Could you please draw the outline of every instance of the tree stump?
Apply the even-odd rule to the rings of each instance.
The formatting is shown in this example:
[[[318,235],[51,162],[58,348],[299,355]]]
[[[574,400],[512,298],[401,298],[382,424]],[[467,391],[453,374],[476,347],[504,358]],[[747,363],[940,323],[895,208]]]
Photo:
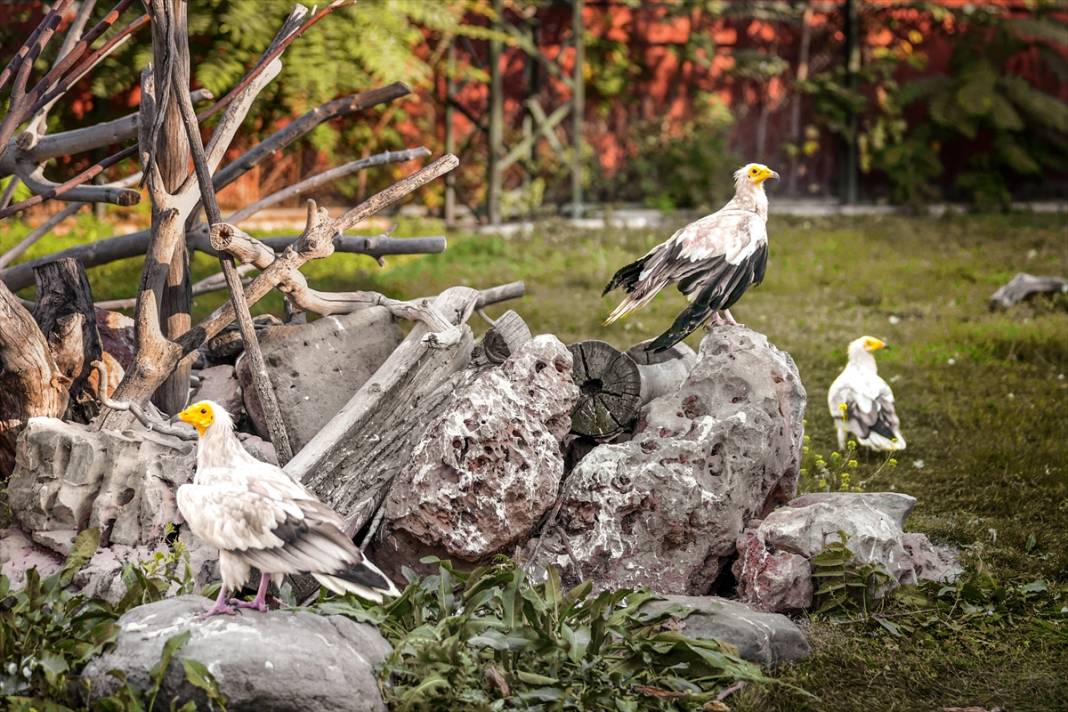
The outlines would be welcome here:
[[[0,479],[6,479],[13,469],[16,438],[28,419],[35,416],[61,417],[65,411],[68,400],[67,383],[55,362],[44,335],[32,317],[19,300],[7,287],[0,283]]]
[[[90,364],[102,355],[101,338],[98,331],[96,313],[89,284],[83,267],[76,259],[66,258],[38,265],[34,270],[38,299],[32,314],[44,335],[60,372],[70,380],[69,397],[76,418],[85,422],[95,414],[95,397],[84,389],[93,369]]]
[[[637,416],[642,388],[638,366],[632,358],[603,341],[589,340],[576,343],[569,347],[574,359],[573,377],[582,394],[572,414],[572,433],[599,438],[615,435],[630,425]]]

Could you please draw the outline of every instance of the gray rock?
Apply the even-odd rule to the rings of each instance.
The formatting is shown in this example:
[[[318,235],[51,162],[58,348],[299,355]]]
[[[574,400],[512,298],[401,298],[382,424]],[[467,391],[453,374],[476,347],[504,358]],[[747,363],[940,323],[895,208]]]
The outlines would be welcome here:
[[[0,573],[7,578],[13,589],[21,589],[25,584],[27,571],[35,567],[42,579],[62,569],[63,558],[51,550],[33,542],[22,531],[15,527],[0,529]]]
[[[952,547],[934,545],[924,533],[907,532],[902,535],[902,544],[910,556],[918,579],[929,580],[946,583],[954,582],[964,571],[959,561],[957,553]]]
[[[8,483],[8,501],[16,520],[36,541],[50,545],[64,555],[75,533],[89,527],[100,528],[104,545],[114,543],[129,546],[156,546],[167,526],[180,522],[174,495],[177,487],[192,478],[195,444],[152,432],[134,432],[94,431],[85,426],[50,418],[33,418],[18,439],[15,469]]]
[[[714,328],[702,341],[697,362],[679,390],[651,401],[641,412],[636,433],[630,441],[596,447],[580,461],[563,484],[559,524],[545,533],[535,565],[555,565],[569,582],[585,578],[604,588],[645,586],[663,593],[698,595],[707,593],[736,549],[736,540],[750,519],[760,517],[795,494],[800,461],[805,392],[792,359],[754,331],[738,327]]]
[[[223,364],[203,369],[197,374],[200,379],[200,383],[196,391],[190,398],[191,403],[203,400],[210,400],[219,403],[227,412],[236,416],[243,409],[242,393],[241,386],[236,377],[234,367],[227,364]]]
[[[242,432],[237,432],[238,437],[245,449],[254,457],[262,461],[277,465],[279,465],[277,455],[274,446],[269,440],[265,440],[256,435]]]
[[[553,336],[543,335],[526,342],[500,366],[488,369],[459,391],[437,419],[432,421],[386,500],[383,533],[375,543],[376,561],[417,562],[418,554],[431,552],[473,562],[507,550],[527,535],[554,502],[563,472],[562,441],[570,428],[570,413],[580,394],[571,379],[572,357],[567,348]]]
[[[700,639],[714,639],[731,645],[738,649],[740,656],[749,661],[771,666],[807,658],[811,653],[811,649],[799,626],[784,615],[756,611],[742,603],[714,596],[665,596],[666,600],[649,602],[643,609],[655,614],[677,605],[694,611],[682,619],[680,631],[690,637]]]
[[[739,558],[733,563],[733,571],[736,577],[738,596],[744,601],[748,601],[761,610],[785,612],[798,612],[811,607],[814,593],[811,569],[808,559],[801,555],[784,551],[770,551],[763,540],[750,528],[739,538],[738,545]]]
[[[839,531],[845,532],[856,564],[877,564],[891,576],[888,585],[873,593],[879,597],[899,585],[916,583],[920,578],[949,581],[962,571],[952,550],[934,546],[923,534],[906,534],[903,530],[905,520],[915,504],[913,496],[897,493],[843,493],[807,494],[776,510],[744,533],[738,540],[739,557],[734,566],[740,599],[761,610],[788,611],[806,607],[805,601],[811,599],[813,583],[806,563],[830,544],[839,541]]]
[[[294,451],[299,450],[331,419],[337,414],[363,384],[386,360],[403,338],[400,327],[385,308],[373,307],[345,315],[323,317],[311,323],[270,326],[257,331],[269,376],[274,387],[280,410]],[[252,381],[247,359],[242,358],[237,361],[237,376],[242,388],[246,412],[260,437],[270,438]]]
[[[149,670],[159,662],[164,641],[187,630],[192,636],[171,662],[158,699],[160,708],[170,708],[172,701],[194,700],[200,709],[208,708],[202,693],[185,681],[180,658],[192,658],[204,664],[214,676],[231,712],[254,711],[259,712],[303,710],[357,712],[385,710],[374,672],[390,652],[390,646],[373,627],[338,616],[319,616],[308,612],[272,611],[264,614],[249,612],[203,620],[197,618],[212,602],[199,596],[183,596],[137,607],[119,618],[120,633],[114,647],[89,663],[82,674],[96,697],[110,694],[119,684],[106,673],[114,669],[122,670],[135,689],[149,689]]]

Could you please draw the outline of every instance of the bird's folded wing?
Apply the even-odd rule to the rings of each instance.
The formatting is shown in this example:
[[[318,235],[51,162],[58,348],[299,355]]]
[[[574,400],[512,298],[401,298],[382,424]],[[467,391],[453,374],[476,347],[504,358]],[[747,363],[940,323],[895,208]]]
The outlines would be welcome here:
[[[680,291],[689,295],[730,272],[754,252],[761,242],[766,241],[766,229],[760,217],[751,211],[736,209],[729,206],[716,213],[701,219],[679,230],[644,267],[641,279],[659,283],[678,282]]]
[[[244,483],[233,481],[183,485],[178,492],[179,508],[193,531],[211,545],[244,558],[252,564],[274,573],[317,572],[331,573],[362,561],[361,553],[344,533],[341,518],[327,506],[312,498],[295,497],[289,487],[257,478],[247,478]]]
[[[894,408],[893,396],[888,387],[877,389],[872,391],[847,384],[843,384],[833,391],[830,396],[831,412],[834,417],[842,418],[843,414],[840,408],[843,402],[846,406],[844,417],[848,429],[862,438],[868,438],[872,431],[891,440],[896,437],[895,431],[900,424]]]

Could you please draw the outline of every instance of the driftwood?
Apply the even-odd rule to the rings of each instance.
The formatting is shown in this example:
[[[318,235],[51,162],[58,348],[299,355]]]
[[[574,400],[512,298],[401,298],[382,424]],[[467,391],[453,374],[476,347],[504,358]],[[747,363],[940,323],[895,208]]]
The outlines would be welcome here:
[[[346,229],[389,206],[452,169],[459,163],[455,156],[447,155],[373,196],[338,218],[331,220],[325,210],[319,210],[313,201],[309,201],[307,227],[299,240],[284,251],[245,288],[246,301],[250,306],[255,304],[291,273],[299,270],[307,261],[328,256],[333,252],[333,240],[338,231]],[[127,374],[117,395],[117,399],[143,402],[168,373],[183,359],[189,356],[202,344],[219,333],[234,320],[233,306],[229,304],[219,308],[200,324],[188,331],[175,342],[168,342],[158,360],[135,365]],[[107,427],[107,413],[95,421],[97,428]]]
[[[603,341],[587,340],[569,346],[574,358],[573,376],[582,393],[572,415],[572,433],[599,438],[611,437],[629,426],[635,418],[640,405],[641,379],[637,365],[630,357]]]
[[[1068,293],[1068,279],[1049,276],[1037,276],[1025,273],[1017,273],[1009,282],[998,289],[990,298],[990,306],[992,310],[997,308],[1006,309],[1037,294],[1047,294]]]
[[[515,311],[509,310],[492,322],[492,326],[484,335],[480,344],[482,353],[490,364],[501,364],[524,344],[532,338],[531,330]]]
[[[285,468],[290,475],[302,482],[343,516],[349,535],[354,535],[372,518],[387,494],[389,485],[406,463],[411,450],[428,423],[453,391],[449,378],[467,365],[473,345],[470,329],[464,324],[473,310],[498,300],[521,295],[522,285],[509,285],[481,294],[469,288],[455,287],[447,290],[426,305],[428,310],[444,315],[462,336],[443,348],[425,348],[431,332],[426,322],[417,323],[407,337],[379,369],[357,392],[346,405],[294,458]]]
[[[670,348],[659,352],[649,352],[644,349],[652,340],[638,343],[625,353],[637,364],[641,383],[639,404],[643,406],[654,399],[675,391],[687,378],[697,359],[697,354],[685,343],[681,342]]]
[[[29,418],[37,416],[61,417],[65,413],[68,401],[67,381],[53,358],[45,336],[32,317],[10,290],[0,285],[0,361],[0,476],[6,480],[14,466],[15,440]]]
[[[83,268],[76,260],[65,259],[44,264],[35,269],[37,280],[37,301],[32,315],[44,334],[57,366],[69,383],[70,408],[80,410],[73,416],[84,422],[95,413],[94,396],[84,392],[91,370],[90,364],[101,357],[102,347],[96,323],[96,314],[88,281]]]

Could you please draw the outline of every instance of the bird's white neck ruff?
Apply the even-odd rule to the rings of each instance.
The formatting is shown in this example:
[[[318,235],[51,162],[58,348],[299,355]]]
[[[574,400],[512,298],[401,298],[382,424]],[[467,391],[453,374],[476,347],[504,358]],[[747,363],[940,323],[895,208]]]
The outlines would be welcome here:
[[[756,213],[766,220],[768,212],[768,199],[762,183],[758,184],[751,181],[743,169],[735,173],[735,184],[736,192],[733,200],[739,207]]]
[[[877,365],[876,360],[872,353],[862,347],[851,349],[849,355],[849,364],[859,369],[872,373],[877,373]]]
[[[228,417],[224,419],[218,419],[208,428],[198,442],[197,453],[197,466],[198,472],[210,467],[229,467],[254,459],[244,448],[234,431],[232,422]]]

